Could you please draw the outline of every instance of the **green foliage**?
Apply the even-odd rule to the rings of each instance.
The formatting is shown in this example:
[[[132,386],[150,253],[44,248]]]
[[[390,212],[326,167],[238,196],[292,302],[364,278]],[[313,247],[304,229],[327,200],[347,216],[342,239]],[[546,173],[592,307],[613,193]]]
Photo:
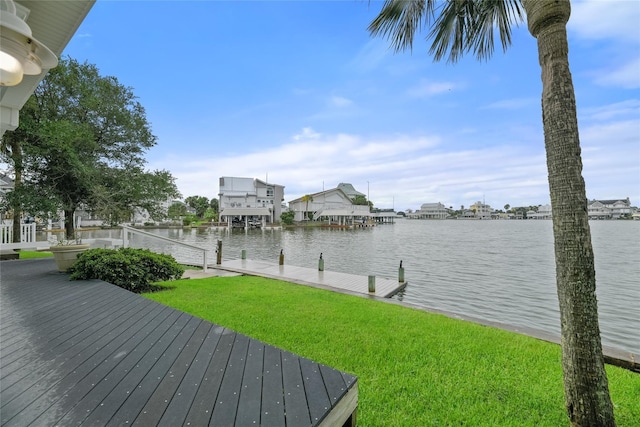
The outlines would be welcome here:
[[[218,217],[218,215],[217,211],[210,207],[207,209],[204,214],[204,219],[208,222],[213,222],[217,221]]]
[[[153,218],[160,216],[160,205],[170,197],[177,197],[178,193],[173,177],[166,171],[145,171],[144,153],[156,144],[156,138],[151,132],[144,108],[137,100],[131,89],[120,84],[116,78],[101,76],[96,66],[64,57],[56,68],[50,70],[21,110],[19,128],[2,136],[2,146],[5,158],[21,176],[16,182],[18,200],[11,201],[15,211],[26,210],[33,215],[45,217],[59,210],[65,211],[65,227],[68,238],[73,234],[73,212],[81,205],[109,223],[118,223],[129,219],[135,208],[147,209]]]
[[[282,213],[281,214],[280,218],[282,222],[282,223],[286,225],[290,225],[293,224],[294,220],[295,213],[292,211],[287,211]]]
[[[219,203],[218,199],[214,198],[213,197],[210,201],[210,206],[217,214],[219,211]]]
[[[186,226],[192,225],[192,224],[198,220],[197,216],[192,214],[187,214],[183,219],[183,225]]]
[[[206,211],[210,206],[208,198],[201,196],[190,196],[185,199],[185,203],[196,211],[196,215],[199,219],[203,219],[204,215]]]
[[[168,208],[168,212],[167,213],[169,218],[173,220],[176,220],[186,215],[187,214],[186,205],[180,202],[175,202]]]
[[[69,271],[71,280],[100,279],[136,293],[147,291],[153,289],[153,283],[160,281],[175,280],[180,279],[185,269],[170,255],[154,253],[145,249],[121,248],[119,249],[90,249],[79,255],[77,260]]]

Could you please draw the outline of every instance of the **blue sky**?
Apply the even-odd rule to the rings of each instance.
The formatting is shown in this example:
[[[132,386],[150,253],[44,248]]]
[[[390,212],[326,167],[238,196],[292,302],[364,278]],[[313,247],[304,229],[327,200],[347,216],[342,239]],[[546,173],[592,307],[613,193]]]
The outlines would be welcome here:
[[[366,27],[381,9],[381,1],[106,1],[98,0],[62,55],[89,62],[132,89],[145,109],[158,143],[147,155],[148,168],[170,170],[183,196],[217,197],[219,176],[240,176],[264,179],[285,186],[285,201],[334,187],[341,182],[351,183],[381,208],[418,209],[422,203],[439,202],[457,208],[482,200],[494,207],[549,204],[540,103],[541,85],[536,43],[524,24],[515,29],[512,47],[505,53],[498,47],[491,61],[479,62],[471,55],[454,65],[432,62],[424,37],[418,37],[411,52],[394,53],[385,39],[370,37]],[[576,1],[568,27],[571,67],[577,100],[587,198],[594,199],[630,198],[633,205],[640,205],[640,28],[640,1]]]

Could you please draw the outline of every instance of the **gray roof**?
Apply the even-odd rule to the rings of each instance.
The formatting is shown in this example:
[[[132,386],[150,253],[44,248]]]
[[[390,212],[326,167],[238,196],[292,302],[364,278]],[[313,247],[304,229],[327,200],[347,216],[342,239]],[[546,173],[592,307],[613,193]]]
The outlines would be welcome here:
[[[343,191],[349,198],[353,198],[356,196],[364,196],[366,195],[356,190],[355,189],[352,184],[348,183],[341,183],[339,184],[338,184],[337,188]]]

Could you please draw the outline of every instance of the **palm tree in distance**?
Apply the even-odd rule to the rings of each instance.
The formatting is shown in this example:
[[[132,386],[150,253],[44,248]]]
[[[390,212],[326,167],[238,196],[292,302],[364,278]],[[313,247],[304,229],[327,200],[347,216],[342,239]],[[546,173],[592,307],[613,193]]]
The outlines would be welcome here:
[[[304,217],[306,219],[310,219],[308,215],[308,208],[309,202],[313,202],[313,198],[311,195],[307,194],[300,199],[304,202],[306,202],[306,207]]]
[[[568,42],[566,27],[571,11],[570,0],[385,0],[380,13],[370,24],[369,30],[373,36],[381,35],[390,39],[396,51],[412,48],[414,33],[423,28],[429,28],[428,37],[433,40],[429,51],[437,61],[446,58],[450,62],[455,62],[468,52],[473,52],[479,60],[489,59],[494,50],[494,30],[498,34],[504,51],[511,43],[511,28],[524,20],[523,9],[525,13],[529,31],[537,40],[539,60],[542,72],[542,114],[554,234],[557,291],[560,309],[562,361],[566,407],[571,424],[575,426],[614,426],[615,422],[603,357],[598,319],[594,258],[588,221],[587,200],[581,160],[575,96],[568,60]]]

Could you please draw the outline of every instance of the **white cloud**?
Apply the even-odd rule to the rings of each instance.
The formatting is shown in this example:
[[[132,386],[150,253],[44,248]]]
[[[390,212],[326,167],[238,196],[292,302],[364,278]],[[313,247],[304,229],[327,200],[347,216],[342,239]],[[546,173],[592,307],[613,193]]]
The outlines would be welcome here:
[[[269,181],[284,185],[286,201],[325,189],[332,188],[341,182],[350,182],[360,191],[365,192],[369,183],[372,201],[379,207],[394,207],[398,209],[417,208],[423,203],[437,201],[450,205],[471,204],[477,200],[477,195],[470,198],[469,194],[485,194],[488,203],[501,207],[507,202],[515,206],[520,202],[528,204],[548,202],[544,156],[541,151],[532,157],[525,147],[514,145],[475,148],[459,152],[450,151],[438,136],[420,135],[393,135],[372,139],[357,135],[339,134],[332,135],[322,134],[307,128],[300,134],[309,136],[278,144],[265,144],[265,150],[223,157],[170,159],[171,169],[184,196],[197,194],[212,197],[217,193],[218,177],[227,175],[264,178],[268,173]],[[156,163],[155,168],[167,167]]]
[[[624,101],[591,108],[587,108],[578,111],[581,120],[596,121],[605,121],[613,119],[618,119],[627,117],[635,120],[637,126],[637,120],[640,115],[640,99],[631,99]]]
[[[378,68],[382,64],[386,57],[392,54],[386,42],[379,39],[371,39],[360,49],[354,57],[347,65],[348,69],[358,72],[369,72]]]
[[[640,28],[638,24],[640,20],[640,3],[636,0],[616,0],[612,1],[598,0],[572,2],[571,16],[567,28],[581,38],[593,40],[610,39],[631,43],[636,45],[640,44]]]
[[[351,106],[353,103],[353,101],[347,98],[335,95],[330,98],[330,104],[333,106],[341,108]]]
[[[316,139],[317,139],[322,135],[312,130],[314,129],[308,127],[302,128],[302,132],[303,133],[294,135],[293,139],[297,141],[303,140]]]
[[[621,87],[627,89],[635,89],[640,88],[640,56],[613,69],[602,69],[595,72],[595,82],[600,85],[605,86]]]

